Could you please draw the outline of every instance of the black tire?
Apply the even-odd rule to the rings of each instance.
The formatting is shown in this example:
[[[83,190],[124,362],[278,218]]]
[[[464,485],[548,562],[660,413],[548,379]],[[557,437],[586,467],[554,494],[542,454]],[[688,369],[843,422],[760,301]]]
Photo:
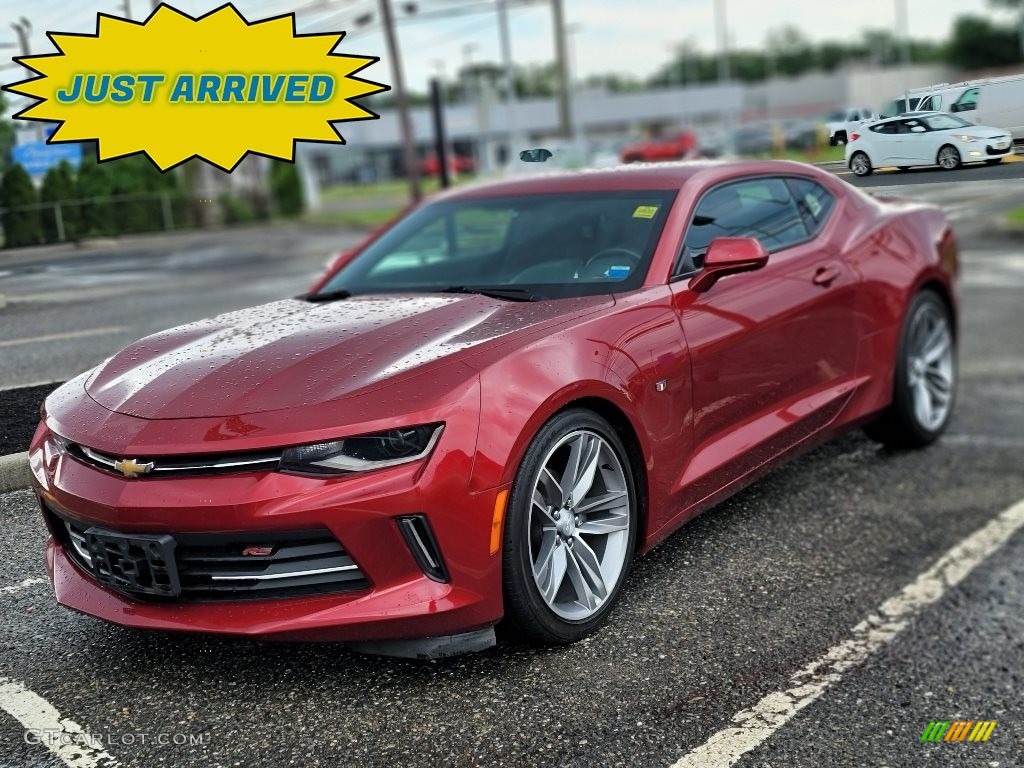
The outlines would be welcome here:
[[[898,170],[901,172],[905,172],[910,170],[911,167],[907,166],[898,166]]]
[[[835,134],[834,141],[834,146],[845,146],[848,142],[847,134],[846,131],[839,131]]]
[[[518,469],[508,501],[503,540],[503,586],[505,615],[501,628],[518,640],[539,645],[564,645],[576,642],[593,633],[605,622],[618,599],[622,586],[628,575],[636,540],[638,513],[638,493],[630,461],[620,438],[612,426],[599,415],[587,409],[574,408],[558,414],[542,427],[529,446]],[[580,429],[587,429],[600,435],[614,452],[623,469],[629,494],[629,513],[630,519],[625,559],[617,582],[595,614],[584,621],[572,621],[559,616],[545,603],[533,575],[530,546],[530,515],[535,481],[550,450],[565,436]]]
[[[850,168],[857,177],[866,177],[871,175],[874,170],[871,164],[869,157],[863,152],[857,152],[851,156],[850,163]],[[859,160],[863,160],[862,164]]]
[[[936,157],[936,164],[944,170],[950,171],[957,170],[962,167],[962,158],[958,150],[953,146],[949,144],[941,146]],[[943,165],[942,160],[943,153],[947,150],[951,151],[953,157],[955,157],[955,163],[950,165]]]
[[[877,419],[864,428],[869,437],[889,448],[898,449],[922,448],[934,442],[946,429],[955,405],[956,398],[957,362],[955,326],[946,302],[934,291],[925,289],[915,296],[906,314],[901,332],[894,372],[893,397],[891,404]],[[936,310],[949,326],[952,348],[952,360],[953,380],[948,411],[942,423],[933,428],[923,425],[916,414],[909,379],[910,354],[909,349],[911,331],[916,317],[926,308]]]
[[[996,158],[985,159],[985,164],[991,166],[996,165],[1002,162],[1003,158],[1001,156]]]

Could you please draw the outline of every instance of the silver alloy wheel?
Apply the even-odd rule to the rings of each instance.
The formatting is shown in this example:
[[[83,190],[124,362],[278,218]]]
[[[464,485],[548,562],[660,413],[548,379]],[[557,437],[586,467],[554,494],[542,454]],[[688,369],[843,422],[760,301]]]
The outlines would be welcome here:
[[[862,153],[858,153],[851,159],[851,168],[856,176],[865,176],[870,170],[870,165],[866,156]]]
[[[909,333],[907,369],[908,383],[912,396],[915,418],[922,427],[932,432],[942,426],[948,416],[952,403],[955,380],[953,339],[948,319],[935,304],[923,304],[913,319]]]
[[[631,517],[628,481],[622,463],[609,443],[595,432],[581,428],[567,434],[552,447],[545,458],[534,484],[528,533],[533,577],[543,600],[555,614],[566,620],[583,621],[597,613],[614,590],[622,574],[629,555],[627,550]]]
[[[938,157],[939,165],[946,170],[954,170],[959,166],[961,159],[959,154],[956,149],[950,146],[945,146],[940,151]]]

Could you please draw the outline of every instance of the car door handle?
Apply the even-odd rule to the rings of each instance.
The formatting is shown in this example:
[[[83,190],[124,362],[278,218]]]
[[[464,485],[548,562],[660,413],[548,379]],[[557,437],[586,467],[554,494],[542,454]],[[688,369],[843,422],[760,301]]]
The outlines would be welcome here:
[[[838,265],[834,263],[829,263],[818,267],[812,279],[813,284],[825,287],[829,286],[840,276],[840,269]]]

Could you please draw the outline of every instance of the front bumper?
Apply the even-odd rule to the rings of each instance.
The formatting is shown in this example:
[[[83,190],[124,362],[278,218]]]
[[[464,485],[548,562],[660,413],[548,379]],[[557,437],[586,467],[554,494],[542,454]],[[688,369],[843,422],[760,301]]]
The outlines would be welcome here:
[[[145,629],[197,632],[291,640],[375,641],[452,635],[490,627],[502,617],[500,552],[491,553],[491,525],[499,489],[469,493],[475,430],[452,422],[428,460],[343,478],[310,477],[266,471],[197,476],[128,479],[87,464],[69,454],[48,449],[51,432],[41,425],[29,450],[35,489],[52,531],[46,550],[47,566],[59,604],[119,625]],[[321,531],[334,537],[364,580],[333,587],[325,594],[311,593],[282,597],[244,595],[237,599],[182,599],[131,593],[100,584],[71,550],[67,536],[57,529],[63,518],[73,521],[78,531],[90,529],[145,536],[165,534],[182,539],[251,533],[256,546],[291,532]],[[444,561],[444,581],[428,575],[400,530],[399,519],[416,514],[426,520]]]

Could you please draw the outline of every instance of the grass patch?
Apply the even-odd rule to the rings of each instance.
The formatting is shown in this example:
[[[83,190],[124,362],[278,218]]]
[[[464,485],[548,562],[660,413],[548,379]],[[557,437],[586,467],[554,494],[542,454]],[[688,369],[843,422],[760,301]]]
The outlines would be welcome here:
[[[1024,207],[1018,207],[1007,212],[1004,216],[1005,222],[1010,225],[1024,228]]]
[[[402,179],[377,182],[370,184],[347,184],[324,188],[321,192],[323,202],[341,202],[360,199],[382,197],[408,197],[408,182]],[[420,177],[423,195],[432,193],[440,189],[440,180],[435,177]],[[458,186],[477,180],[474,176],[461,175],[452,180],[452,186]]]
[[[828,146],[814,153],[810,157],[805,151],[796,149],[786,150],[780,153],[758,155],[755,159],[778,159],[809,163],[842,162],[845,158],[845,148],[841,146],[834,147]]]
[[[321,211],[307,214],[301,219],[305,223],[320,226],[332,226],[349,229],[368,230],[378,227],[388,222],[402,210],[402,206],[353,210]]]

